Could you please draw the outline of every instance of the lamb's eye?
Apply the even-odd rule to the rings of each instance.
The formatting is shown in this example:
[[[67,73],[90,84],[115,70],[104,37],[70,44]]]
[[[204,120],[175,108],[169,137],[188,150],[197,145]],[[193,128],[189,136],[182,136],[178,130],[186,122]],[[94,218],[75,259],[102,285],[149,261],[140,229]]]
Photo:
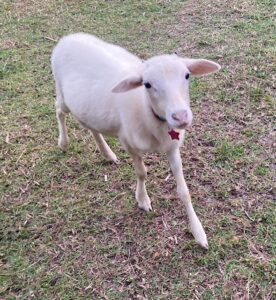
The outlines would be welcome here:
[[[149,82],[145,82],[144,85],[147,89],[151,88],[151,84]]]
[[[188,72],[185,77],[187,80],[189,79],[190,75]]]

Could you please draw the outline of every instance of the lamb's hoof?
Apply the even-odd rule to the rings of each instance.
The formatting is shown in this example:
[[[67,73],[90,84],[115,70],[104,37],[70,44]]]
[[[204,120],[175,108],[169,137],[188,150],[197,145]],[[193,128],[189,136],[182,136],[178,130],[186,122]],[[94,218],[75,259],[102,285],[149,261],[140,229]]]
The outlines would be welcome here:
[[[110,160],[111,162],[115,164],[119,164],[119,160],[117,158],[115,154],[115,157]]]
[[[152,207],[150,202],[142,202],[144,203],[138,202],[138,207],[143,210],[147,212],[152,211]]]
[[[207,237],[203,228],[200,222],[201,221],[199,221],[192,224],[190,224],[191,230],[192,233],[195,239],[196,243],[200,245],[203,248],[207,250],[208,248],[208,244]]]
[[[203,242],[201,241],[196,241],[201,247],[207,250],[208,250],[209,246],[208,245],[208,241],[207,240]]]
[[[64,152],[66,152],[68,147],[68,143],[60,140],[59,139],[58,144],[59,148]]]
[[[108,153],[108,155],[106,155],[106,159],[109,161],[114,163],[117,164],[119,163],[119,160],[118,160],[116,155],[112,152],[113,153]]]

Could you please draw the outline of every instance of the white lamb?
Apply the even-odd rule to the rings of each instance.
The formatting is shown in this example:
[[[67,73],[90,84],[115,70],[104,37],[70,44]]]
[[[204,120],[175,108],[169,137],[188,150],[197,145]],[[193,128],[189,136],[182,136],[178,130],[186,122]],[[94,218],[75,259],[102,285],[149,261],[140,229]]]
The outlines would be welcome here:
[[[132,158],[137,175],[136,199],[140,208],[146,211],[152,210],[151,203],[145,187],[146,169],[141,156],[147,152],[161,152],[166,153],[177,184],[177,191],[185,206],[189,220],[191,231],[197,243],[203,247],[208,248],[207,238],[203,228],[192,206],[190,194],[183,175],[181,158],[179,149],[183,141],[185,128],[189,127],[192,122],[192,113],[190,108],[189,91],[189,75],[202,75],[217,71],[221,66],[209,60],[180,58],[176,55],[164,55],[154,57],[144,62],[124,49],[120,47],[105,42],[91,35],[79,33],[67,36],[61,39],[53,51],[51,59],[53,73],[56,85],[56,111],[59,130],[59,139],[58,144],[63,151],[67,149],[68,139],[65,122],[65,115],[70,112],[81,125],[91,130],[99,149],[106,159],[117,162],[116,156],[104,140],[102,134],[118,137],[122,145]]]

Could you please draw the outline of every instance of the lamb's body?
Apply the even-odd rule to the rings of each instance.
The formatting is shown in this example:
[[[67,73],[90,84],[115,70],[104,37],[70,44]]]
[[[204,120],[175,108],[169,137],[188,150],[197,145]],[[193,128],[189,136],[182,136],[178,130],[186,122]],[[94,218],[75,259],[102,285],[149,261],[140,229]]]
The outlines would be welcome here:
[[[192,116],[189,105],[188,82],[189,73],[197,75],[213,72],[219,68],[218,64],[205,60],[185,60],[173,55],[167,55],[156,57],[144,62],[124,49],[105,42],[93,36],[85,34],[74,34],[61,39],[52,54],[52,68],[56,84],[57,99],[56,104],[57,116],[59,127],[59,146],[65,151],[68,140],[65,123],[65,115],[71,112],[80,124],[92,131],[100,150],[106,158],[113,161],[117,160],[116,156],[106,143],[101,134],[117,136],[122,144],[132,157],[138,178],[137,182],[136,197],[140,208],[151,211],[151,204],[145,186],[146,169],[142,160],[142,154],[146,152],[166,152],[173,172],[177,182],[177,189],[180,197],[184,202],[190,222],[192,232],[198,243],[204,247],[208,245],[204,230],[193,209],[188,189],[183,176],[179,148],[184,138],[184,128],[191,124]],[[179,131],[179,139],[172,140],[168,132],[168,128]]]
[[[57,87],[63,95],[59,105],[62,110],[69,110],[80,123],[85,127],[91,130],[107,135],[118,137],[125,148],[135,150],[142,154],[146,152],[166,152],[172,147],[178,147],[181,142],[177,140],[173,141],[167,133],[168,126],[155,119],[145,97],[141,97],[143,86],[129,92],[123,93],[111,93],[112,88],[117,84],[119,80],[124,78],[130,74],[141,72],[142,68],[142,61],[138,58],[122,48],[105,42],[93,36],[81,33],[64,37],[53,51],[52,60],[52,67]],[[181,141],[184,134],[184,130],[181,133]],[[144,116],[148,113],[148,117]]]

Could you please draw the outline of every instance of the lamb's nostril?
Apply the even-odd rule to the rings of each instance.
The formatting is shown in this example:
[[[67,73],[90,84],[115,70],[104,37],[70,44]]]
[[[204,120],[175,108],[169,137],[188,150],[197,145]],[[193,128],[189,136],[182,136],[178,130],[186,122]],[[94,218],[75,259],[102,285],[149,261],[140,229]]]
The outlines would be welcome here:
[[[186,110],[183,110],[176,112],[172,114],[172,118],[177,121],[182,123],[186,122],[188,115],[187,111]]]
[[[181,128],[185,128],[188,127],[188,123],[186,122],[182,123],[180,126]]]
[[[173,113],[172,116],[173,119],[177,121],[180,121],[179,117],[177,113]]]

